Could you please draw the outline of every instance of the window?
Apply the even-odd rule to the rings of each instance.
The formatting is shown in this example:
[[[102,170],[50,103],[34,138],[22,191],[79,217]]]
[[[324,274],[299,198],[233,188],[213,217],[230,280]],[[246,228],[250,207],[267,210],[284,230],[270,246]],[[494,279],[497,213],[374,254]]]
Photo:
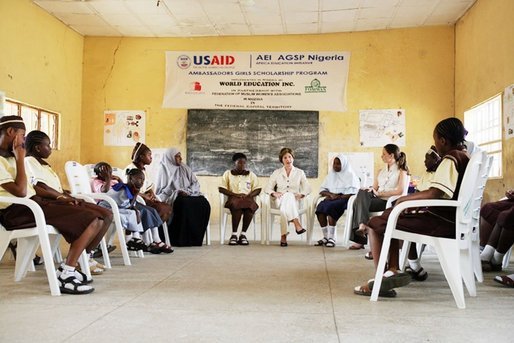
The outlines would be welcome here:
[[[5,104],[5,110],[4,108],[5,115],[17,115],[22,117],[25,123],[28,132],[35,130],[39,130],[45,132],[50,138],[53,150],[58,148],[58,124],[59,114],[54,112],[49,111],[33,106],[29,105],[10,99],[6,99]]]
[[[501,93],[492,98],[464,112],[464,125],[469,132],[466,139],[473,142],[481,149],[487,152],[488,156],[493,156],[493,161],[489,175],[489,177],[496,178],[502,177],[502,102]]]

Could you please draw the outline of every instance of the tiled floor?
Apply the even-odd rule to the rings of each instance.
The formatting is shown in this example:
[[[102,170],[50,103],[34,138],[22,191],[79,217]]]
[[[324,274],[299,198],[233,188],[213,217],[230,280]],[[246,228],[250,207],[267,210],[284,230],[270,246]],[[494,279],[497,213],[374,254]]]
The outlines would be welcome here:
[[[368,298],[353,295],[352,288],[373,276],[373,263],[362,258],[364,251],[350,251],[340,246],[333,249],[309,246],[297,240],[285,248],[252,243],[249,247],[218,245],[190,248],[177,248],[174,254],[147,256],[143,259],[132,259],[133,266],[123,268],[121,254],[114,252],[113,269],[94,279],[95,291],[92,295],[51,297],[44,271],[41,267],[18,284],[13,282],[13,263],[6,254],[0,267],[0,342],[264,342],[513,342],[514,289],[505,288],[491,281],[495,274],[486,274],[486,281],[478,286],[478,297],[466,297],[467,310],[457,309],[436,258],[429,255],[424,255],[424,265],[430,274],[428,280],[399,289],[397,298],[371,303]]]

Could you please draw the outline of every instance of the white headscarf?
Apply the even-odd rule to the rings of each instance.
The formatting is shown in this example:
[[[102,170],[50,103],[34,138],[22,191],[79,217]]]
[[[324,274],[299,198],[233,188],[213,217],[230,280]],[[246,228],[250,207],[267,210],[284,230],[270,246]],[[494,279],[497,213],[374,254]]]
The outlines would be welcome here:
[[[156,183],[156,194],[162,199],[160,200],[173,204],[180,190],[191,196],[197,196],[201,195],[199,182],[189,166],[183,163],[179,165],[176,162],[175,157],[180,151],[176,148],[170,148],[165,153],[160,163]]]
[[[342,154],[339,154],[335,157],[340,160],[341,164],[341,172],[335,172],[333,168],[330,170],[327,176],[321,186],[321,191],[327,191],[336,194],[355,194],[359,191],[360,185],[359,179],[356,174],[351,167],[346,156]]]

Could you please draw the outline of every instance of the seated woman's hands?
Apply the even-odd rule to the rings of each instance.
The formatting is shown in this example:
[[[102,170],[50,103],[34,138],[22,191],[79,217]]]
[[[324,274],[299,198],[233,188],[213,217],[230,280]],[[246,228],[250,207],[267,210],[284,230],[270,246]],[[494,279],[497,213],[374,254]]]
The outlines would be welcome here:
[[[299,193],[295,193],[295,196],[296,200],[300,200],[300,199],[304,198],[305,195]]]
[[[279,199],[282,197],[283,193],[279,192],[272,192],[271,195],[273,197]]]
[[[514,189],[510,189],[512,190],[508,190],[505,194],[506,197],[510,200],[514,200]]]

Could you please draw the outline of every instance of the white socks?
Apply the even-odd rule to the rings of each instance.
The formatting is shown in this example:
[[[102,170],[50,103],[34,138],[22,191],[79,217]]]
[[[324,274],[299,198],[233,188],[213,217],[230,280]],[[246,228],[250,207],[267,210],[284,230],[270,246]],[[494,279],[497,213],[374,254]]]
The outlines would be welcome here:
[[[504,256],[505,254],[500,253],[496,251],[495,251],[491,260],[491,264],[494,265],[502,265]]]
[[[492,258],[495,251],[495,248],[490,245],[486,245],[480,255],[480,259],[483,261],[487,261],[487,262],[491,261]]]
[[[66,279],[71,276],[75,276],[75,267],[67,265],[64,263],[62,263],[61,266],[63,270],[62,274],[61,272],[61,277],[63,280]]]
[[[336,226],[329,226],[331,225],[327,226],[328,234],[328,239],[334,239],[335,227]]]
[[[327,226],[323,227],[321,227],[323,235],[324,238],[328,238],[327,235],[328,235]]]
[[[161,243],[162,242],[160,238],[158,228],[156,227],[154,228],[151,229],[151,230],[153,242],[157,243]]]
[[[421,265],[418,258],[414,260],[408,259],[408,262],[411,269],[415,272],[419,271],[421,269]]]

